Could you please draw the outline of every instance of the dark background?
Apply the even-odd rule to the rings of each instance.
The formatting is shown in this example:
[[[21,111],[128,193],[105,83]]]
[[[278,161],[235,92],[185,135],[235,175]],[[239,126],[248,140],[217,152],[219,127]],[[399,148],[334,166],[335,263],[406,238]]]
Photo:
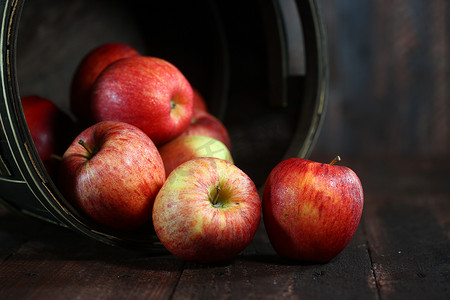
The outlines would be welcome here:
[[[321,6],[328,34],[330,74],[329,102],[324,126],[314,153],[323,153],[331,156],[335,151],[344,157],[357,155],[375,158],[386,156],[396,156],[407,159],[411,157],[448,157],[450,150],[450,94],[449,90],[450,78],[450,2],[445,0],[418,1],[400,0],[389,1],[381,0],[364,1],[352,0],[320,0]]]
[[[417,1],[401,0],[389,1],[319,0],[327,35],[329,70],[329,89],[327,110],[319,139],[310,156],[314,160],[329,161],[338,153],[345,164],[353,158],[382,159],[387,156],[403,159],[447,157],[450,149],[449,59],[450,5],[446,0]],[[220,38],[211,20],[213,13],[207,7],[206,0],[170,2],[135,0],[130,5],[121,1],[98,0],[94,2],[85,0],[69,1],[36,0],[25,3],[18,37],[17,66],[20,91],[22,96],[35,93],[55,101],[63,110],[68,110],[68,92],[72,76],[82,57],[95,47],[106,42],[117,41],[130,44],[146,55],[158,56],[169,60],[182,70],[194,86],[200,89],[216,114],[221,103],[213,97],[221,90],[221,75],[227,72],[220,63]],[[219,113],[230,131],[235,161],[261,186],[269,171],[282,158],[291,139],[299,115],[297,106],[281,109],[267,106],[267,48],[260,8],[262,1],[234,1],[217,2],[225,24],[228,42],[231,87],[226,111]]]

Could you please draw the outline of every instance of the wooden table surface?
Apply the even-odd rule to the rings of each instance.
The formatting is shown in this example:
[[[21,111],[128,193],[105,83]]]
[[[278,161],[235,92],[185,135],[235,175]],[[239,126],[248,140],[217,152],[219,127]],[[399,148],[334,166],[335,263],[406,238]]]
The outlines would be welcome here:
[[[365,206],[359,228],[349,245],[333,260],[324,264],[298,264],[281,260],[271,247],[262,225],[250,246],[233,261],[216,265],[207,265],[185,262],[169,254],[153,256],[146,253],[108,246],[66,229],[35,219],[15,214],[0,207],[0,299],[226,299],[435,299],[450,299],[450,162],[430,159],[380,159],[374,160],[359,158],[344,163],[358,173],[363,184],[365,195]]]

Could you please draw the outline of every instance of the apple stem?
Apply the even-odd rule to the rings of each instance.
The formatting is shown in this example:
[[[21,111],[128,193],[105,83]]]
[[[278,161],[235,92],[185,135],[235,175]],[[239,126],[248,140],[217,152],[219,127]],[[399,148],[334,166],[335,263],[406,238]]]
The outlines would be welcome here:
[[[94,153],[93,151],[85,141],[80,139],[78,142],[79,144],[85,148],[88,153],[92,156]]]
[[[339,155],[337,156],[328,164],[333,165],[336,163],[341,161],[341,159]]]
[[[217,184],[216,187],[216,193],[214,195],[214,199],[213,197],[212,202],[213,206],[216,206],[217,204],[217,203],[219,196],[220,190],[221,190],[219,186]]]

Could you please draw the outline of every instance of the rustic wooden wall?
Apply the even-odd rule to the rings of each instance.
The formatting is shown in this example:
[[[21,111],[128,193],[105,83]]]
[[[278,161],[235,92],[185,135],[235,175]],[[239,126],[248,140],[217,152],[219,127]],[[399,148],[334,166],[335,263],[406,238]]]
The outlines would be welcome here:
[[[330,70],[330,85],[329,104],[325,121],[315,153],[354,155],[380,156],[384,155],[421,156],[448,156],[450,149],[450,35],[450,2],[446,0],[414,1],[406,0],[373,0],[369,1],[349,0],[320,0],[328,35]]]

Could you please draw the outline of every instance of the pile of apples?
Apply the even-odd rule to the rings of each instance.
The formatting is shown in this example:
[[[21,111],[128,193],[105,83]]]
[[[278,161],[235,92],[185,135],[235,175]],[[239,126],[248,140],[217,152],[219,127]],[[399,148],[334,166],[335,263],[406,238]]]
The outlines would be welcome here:
[[[265,227],[272,245],[280,256],[299,261],[327,262],[343,250],[354,235],[362,214],[363,196],[361,184],[355,173],[347,167],[318,163],[306,159],[292,158],[280,162],[269,175],[261,198],[254,183],[249,176],[235,165],[231,153],[231,144],[226,126],[210,113],[202,96],[173,64],[161,58],[144,56],[127,44],[111,43],[97,47],[85,56],[73,77],[70,95],[70,108],[74,121],[48,99],[33,95],[21,98],[24,112],[34,143],[47,171],[57,184],[66,198],[85,216],[105,228],[122,231],[136,230],[150,223],[160,241],[171,253],[184,260],[203,262],[216,262],[232,259],[244,250],[254,237],[263,215]]]

